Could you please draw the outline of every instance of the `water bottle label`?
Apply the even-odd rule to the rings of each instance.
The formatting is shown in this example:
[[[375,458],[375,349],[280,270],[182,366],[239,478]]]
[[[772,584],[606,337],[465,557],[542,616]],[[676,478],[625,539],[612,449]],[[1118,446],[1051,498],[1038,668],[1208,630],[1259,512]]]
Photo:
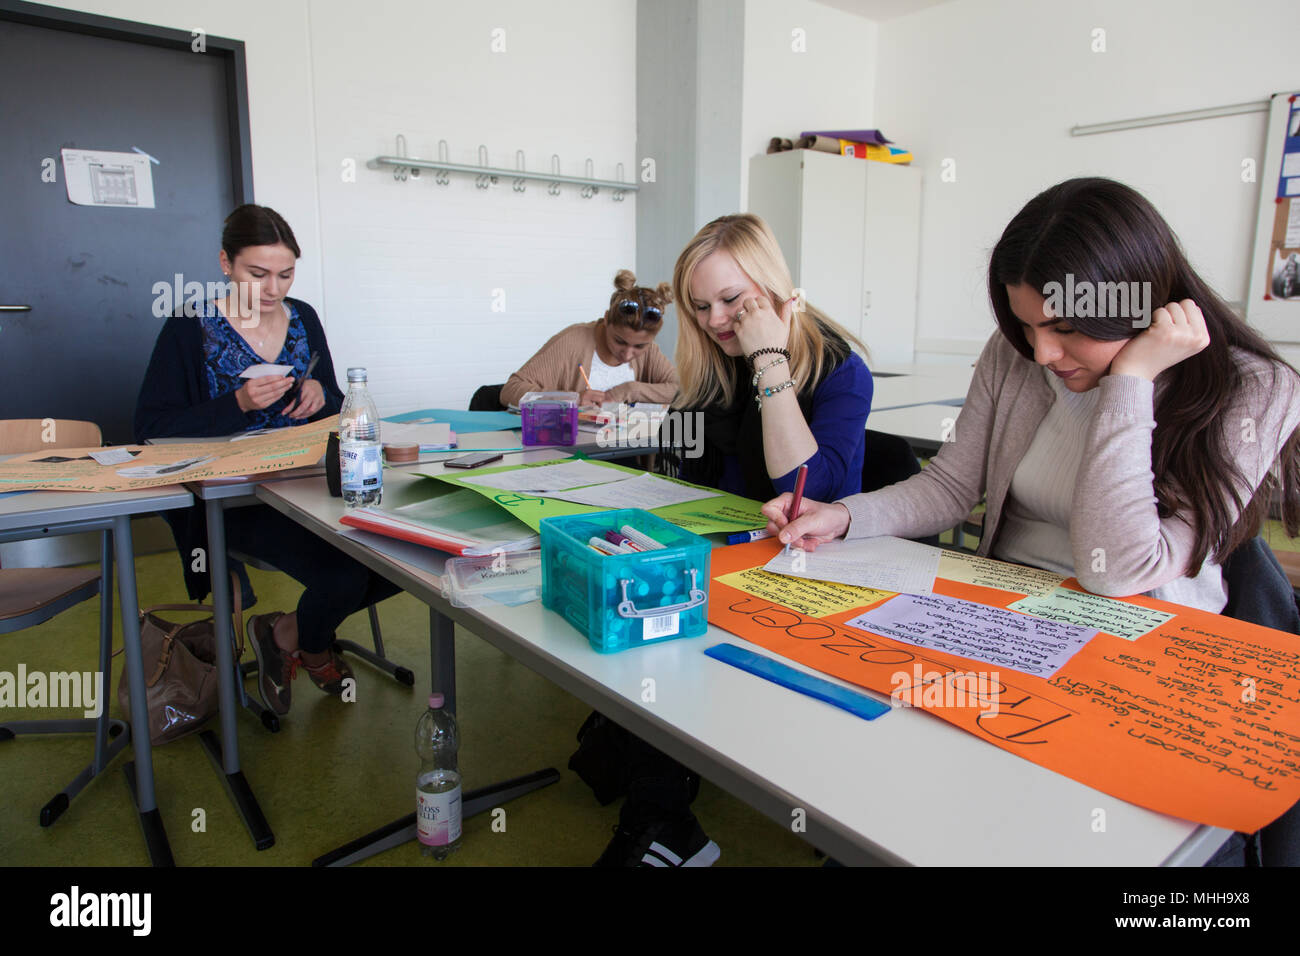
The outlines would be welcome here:
[[[379,445],[347,445],[340,448],[340,472],[341,486],[344,491],[362,492],[379,488],[382,474],[382,453]]]
[[[458,784],[453,790],[437,793],[427,793],[417,788],[417,821],[419,842],[431,846],[447,846],[461,837],[461,788]]]

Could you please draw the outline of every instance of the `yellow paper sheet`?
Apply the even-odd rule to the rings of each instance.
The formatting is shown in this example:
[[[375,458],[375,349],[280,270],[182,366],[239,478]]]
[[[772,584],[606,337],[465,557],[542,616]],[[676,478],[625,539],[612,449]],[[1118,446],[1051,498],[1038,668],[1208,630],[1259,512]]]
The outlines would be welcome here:
[[[754,568],[739,571],[719,577],[715,580],[752,595],[776,602],[811,617],[817,618],[874,604],[878,601],[895,596],[893,592],[792,577],[773,573]]]

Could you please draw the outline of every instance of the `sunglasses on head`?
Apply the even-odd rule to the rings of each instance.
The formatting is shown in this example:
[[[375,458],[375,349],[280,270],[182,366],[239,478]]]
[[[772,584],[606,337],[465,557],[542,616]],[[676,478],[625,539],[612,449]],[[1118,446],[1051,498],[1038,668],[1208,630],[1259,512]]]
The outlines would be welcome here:
[[[643,314],[645,318],[658,321],[662,318],[662,311],[659,307],[648,306],[642,309],[639,302],[631,300],[625,300],[618,303],[617,308],[622,315],[629,316],[633,316],[640,310]]]

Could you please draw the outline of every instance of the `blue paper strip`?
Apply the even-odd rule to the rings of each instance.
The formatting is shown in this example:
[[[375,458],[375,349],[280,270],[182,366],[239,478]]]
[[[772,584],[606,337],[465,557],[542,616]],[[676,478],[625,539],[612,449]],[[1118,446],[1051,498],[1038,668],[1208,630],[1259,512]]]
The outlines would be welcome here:
[[[423,409],[387,417],[382,420],[397,423],[405,423],[424,418],[450,424],[452,432],[467,433],[517,429],[522,427],[520,416],[504,411],[474,411],[443,409]]]
[[[775,683],[845,710],[867,720],[872,720],[891,710],[890,706],[862,693],[849,690],[831,682],[805,673],[778,661],[728,643],[721,643],[705,650],[706,655]]]

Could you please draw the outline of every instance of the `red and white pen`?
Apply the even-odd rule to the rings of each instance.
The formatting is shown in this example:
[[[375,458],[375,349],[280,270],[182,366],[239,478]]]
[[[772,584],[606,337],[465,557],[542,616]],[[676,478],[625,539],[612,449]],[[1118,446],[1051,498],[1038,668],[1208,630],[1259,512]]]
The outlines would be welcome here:
[[[808,469],[807,463],[799,467],[792,499],[785,513],[787,521],[792,521],[798,515],[802,500]]]

